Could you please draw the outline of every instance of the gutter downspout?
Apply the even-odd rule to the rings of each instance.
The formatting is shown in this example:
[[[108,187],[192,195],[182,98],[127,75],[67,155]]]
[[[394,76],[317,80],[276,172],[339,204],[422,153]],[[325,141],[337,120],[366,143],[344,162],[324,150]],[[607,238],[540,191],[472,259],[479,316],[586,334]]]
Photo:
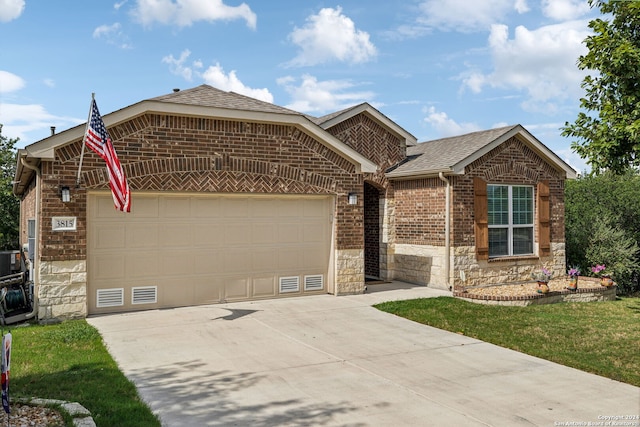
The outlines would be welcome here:
[[[38,236],[39,224],[39,215],[41,200],[40,189],[41,191],[41,170],[37,167],[31,165],[26,162],[24,157],[20,157],[21,164],[28,169],[33,170],[36,174],[36,183],[35,220],[36,242],[40,241]],[[33,283],[34,287],[33,292],[33,303],[32,312],[25,315],[25,321],[35,317],[38,310],[36,286],[36,283],[39,283],[39,268],[36,268],[37,259],[34,255],[34,259],[32,267],[33,271]],[[37,255],[37,247],[35,251]]]
[[[451,251],[450,235],[450,181],[445,177],[443,172],[439,172],[438,176],[440,180],[446,183],[445,206],[445,255],[446,253],[444,269],[445,268],[446,285],[447,284],[449,290],[452,291],[452,287],[450,281],[450,249]]]

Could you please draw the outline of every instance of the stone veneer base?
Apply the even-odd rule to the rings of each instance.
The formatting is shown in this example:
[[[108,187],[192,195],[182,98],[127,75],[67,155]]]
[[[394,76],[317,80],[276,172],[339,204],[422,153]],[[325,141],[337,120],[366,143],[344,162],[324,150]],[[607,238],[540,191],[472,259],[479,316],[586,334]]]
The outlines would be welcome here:
[[[453,296],[467,301],[482,304],[494,305],[517,306],[539,305],[566,302],[583,302],[606,301],[615,300],[617,287],[615,286],[609,288],[602,287],[596,288],[580,288],[575,291],[566,290],[551,292],[547,294],[540,294],[521,296],[506,296],[476,295],[463,291],[457,291],[453,293]]]

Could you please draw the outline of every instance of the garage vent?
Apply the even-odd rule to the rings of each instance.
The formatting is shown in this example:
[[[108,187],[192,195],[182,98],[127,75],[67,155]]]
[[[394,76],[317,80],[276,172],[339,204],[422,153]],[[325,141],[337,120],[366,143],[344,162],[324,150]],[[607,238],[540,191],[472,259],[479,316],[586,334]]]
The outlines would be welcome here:
[[[289,277],[280,277],[279,280],[280,293],[295,292],[299,291],[299,277],[295,276]]]
[[[113,289],[97,289],[97,302],[96,306],[99,308],[106,307],[124,306],[124,288],[117,288]]]
[[[132,287],[132,304],[153,304],[157,303],[157,286],[147,286],[143,287]]]
[[[324,288],[323,279],[323,275],[304,275],[304,288],[306,291],[321,290]]]

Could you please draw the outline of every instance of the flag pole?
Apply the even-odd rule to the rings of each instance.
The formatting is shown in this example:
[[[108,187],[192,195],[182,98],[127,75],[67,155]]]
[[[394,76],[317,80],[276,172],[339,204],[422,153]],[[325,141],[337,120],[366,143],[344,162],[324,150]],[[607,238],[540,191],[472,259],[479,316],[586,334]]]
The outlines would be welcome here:
[[[78,170],[77,174],[76,187],[80,186],[81,175],[81,171],[85,149],[85,139],[87,130],[90,125],[90,119],[91,119],[93,103],[95,98],[95,94],[96,93],[92,92],[92,98],[89,110],[88,117],[85,130],[85,133],[82,140],[82,145],[80,158]]]

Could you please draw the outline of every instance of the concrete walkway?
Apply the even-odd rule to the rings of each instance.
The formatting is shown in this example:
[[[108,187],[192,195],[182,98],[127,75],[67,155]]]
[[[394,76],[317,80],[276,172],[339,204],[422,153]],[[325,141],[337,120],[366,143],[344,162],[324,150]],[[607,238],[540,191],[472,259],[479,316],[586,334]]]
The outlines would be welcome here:
[[[394,282],[393,286],[372,285],[366,295],[339,297],[327,295],[203,306],[122,314],[90,318],[89,322],[100,330],[110,351],[127,377],[135,383],[142,397],[167,426],[526,426],[607,425],[608,417],[640,414],[640,389],[456,334],[421,325],[377,310],[370,305],[383,301],[445,295],[449,293]]]

